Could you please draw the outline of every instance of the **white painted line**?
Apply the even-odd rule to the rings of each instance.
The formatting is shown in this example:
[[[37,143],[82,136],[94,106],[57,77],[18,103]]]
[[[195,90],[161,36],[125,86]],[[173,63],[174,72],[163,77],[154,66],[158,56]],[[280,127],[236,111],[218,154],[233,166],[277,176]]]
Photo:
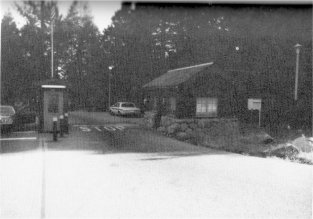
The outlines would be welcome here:
[[[42,153],[42,177],[41,184],[42,182],[41,189],[41,218],[44,219],[46,215],[46,153],[45,153],[47,149],[47,143],[44,141],[42,140],[40,141]]]
[[[99,131],[102,131],[99,127],[95,126],[94,128]]]
[[[116,126],[114,127],[118,129],[122,131],[126,128],[124,126]]]
[[[115,131],[117,130],[113,127],[109,126],[104,126],[103,128],[109,131]]]
[[[22,137],[20,138],[0,138],[0,141],[8,141],[23,140],[37,140],[37,137]]]
[[[106,124],[98,124],[94,125],[94,124],[89,125],[87,124],[75,124],[71,126],[75,127],[79,127],[84,126],[92,127],[99,126],[97,127],[108,126],[118,126],[131,127],[135,127],[139,126],[138,124],[126,123],[108,123]]]
[[[80,131],[89,132],[92,130],[90,129],[89,128],[84,126],[83,126],[78,127],[82,130]]]

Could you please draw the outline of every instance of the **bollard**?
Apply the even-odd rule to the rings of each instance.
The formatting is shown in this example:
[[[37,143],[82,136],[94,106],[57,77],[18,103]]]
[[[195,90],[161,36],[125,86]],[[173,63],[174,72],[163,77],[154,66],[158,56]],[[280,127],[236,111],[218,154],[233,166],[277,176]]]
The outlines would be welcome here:
[[[64,116],[64,132],[65,134],[69,134],[69,130],[68,117],[68,113],[65,113]]]
[[[57,117],[53,117],[53,141],[57,141]]]
[[[64,135],[64,116],[62,115],[60,115],[60,137],[63,137]]]

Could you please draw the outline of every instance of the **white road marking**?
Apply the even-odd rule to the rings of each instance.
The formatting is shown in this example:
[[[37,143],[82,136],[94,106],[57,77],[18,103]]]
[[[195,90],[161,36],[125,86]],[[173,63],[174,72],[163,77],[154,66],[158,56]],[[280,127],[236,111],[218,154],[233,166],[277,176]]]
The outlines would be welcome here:
[[[88,132],[92,131],[92,127],[93,128],[100,132],[105,131],[103,130],[110,131],[115,131],[119,130],[120,131],[124,131],[126,127],[135,127],[139,125],[133,124],[124,124],[118,123],[120,124],[115,124],[97,125],[73,125],[73,127],[77,127],[81,129],[81,131]]]
[[[95,126],[94,128],[99,131],[102,131],[99,127]]]
[[[0,141],[8,141],[23,140],[37,140],[37,137],[21,137],[19,138],[0,138]]]
[[[124,126],[116,126],[114,127],[118,129],[122,131],[126,128]]]
[[[84,126],[84,127],[88,126],[89,127],[93,127],[98,126],[96,127],[109,126],[116,126],[131,127],[137,127],[138,125],[139,124],[125,123],[109,123],[105,124],[95,124],[91,125],[85,124],[81,124],[71,125],[74,127],[79,127]]]
[[[46,208],[46,157],[47,143],[43,140],[40,141],[42,152],[42,178],[41,183],[42,181],[41,190],[41,219],[45,218]]]
[[[109,131],[116,131],[115,127],[109,126],[104,126],[103,128]]]
[[[88,128],[89,127],[83,126],[78,127],[83,131],[86,132],[90,132],[92,130]]]

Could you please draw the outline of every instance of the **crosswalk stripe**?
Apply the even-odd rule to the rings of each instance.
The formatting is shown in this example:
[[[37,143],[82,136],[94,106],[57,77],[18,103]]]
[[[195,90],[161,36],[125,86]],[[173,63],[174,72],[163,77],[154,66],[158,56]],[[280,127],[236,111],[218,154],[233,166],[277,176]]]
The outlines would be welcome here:
[[[102,131],[99,127],[95,126],[94,128],[99,131]]]

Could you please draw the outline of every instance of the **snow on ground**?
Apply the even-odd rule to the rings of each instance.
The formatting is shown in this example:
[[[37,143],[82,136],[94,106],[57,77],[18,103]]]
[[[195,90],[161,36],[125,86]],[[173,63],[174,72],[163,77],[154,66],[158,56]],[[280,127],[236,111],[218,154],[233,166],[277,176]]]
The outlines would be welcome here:
[[[150,153],[96,154],[91,152],[63,151],[48,151],[45,155],[46,177],[45,204],[46,218],[87,218],[97,217],[106,218],[128,218],[132,217],[151,218],[193,218],[197,217],[210,218],[312,218],[312,177],[311,166],[277,160],[258,158],[238,155],[230,153],[222,154],[215,153],[197,156],[185,156],[161,155]],[[37,153],[26,155],[2,156],[1,163],[1,195],[2,217],[16,216],[29,217],[40,215],[41,179],[41,157]],[[21,163],[20,168],[10,168],[16,167],[15,162]]]
[[[35,152],[27,152],[22,154],[12,154],[0,155],[0,218],[40,218],[41,194],[41,185],[42,179],[41,175],[42,171],[42,154],[39,150]]]
[[[309,153],[304,152],[300,152],[297,156],[299,158],[303,158],[312,162],[313,162],[313,152],[307,152]]]
[[[122,217],[126,218],[133,217],[173,217],[177,218],[186,217],[202,217],[207,218],[218,217],[253,218],[257,217],[296,218],[309,218],[311,213],[311,189],[312,175],[309,167],[302,165],[294,165],[281,161],[275,161],[239,156],[231,154],[225,155],[212,155],[189,157],[159,157],[152,154],[138,155],[140,154],[74,156],[70,165],[68,163],[68,155],[56,153],[49,156],[47,166],[47,215],[54,217],[62,216],[69,217]],[[55,165],[56,160],[59,165]]]
[[[312,166],[289,162],[279,159],[268,159],[253,157],[207,149],[195,150],[194,146],[179,142],[160,136],[154,136],[150,133],[134,128],[121,133],[110,134],[94,130],[90,132],[81,132],[76,128],[71,129],[71,135],[54,143],[46,139],[48,150],[44,152],[40,150],[34,150],[30,152],[9,153],[0,155],[1,208],[0,217],[5,218],[11,217],[20,218],[41,218],[44,211],[46,218],[152,218],[289,218],[312,218]],[[112,147],[108,138],[113,135],[117,135],[119,142]],[[145,146],[154,148],[155,153],[150,152]],[[163,150],[165,145],[173,150]],[[131,148],[127,148],[124,144],[131,144]],[[146,134],[150,140],[144,140]]]

